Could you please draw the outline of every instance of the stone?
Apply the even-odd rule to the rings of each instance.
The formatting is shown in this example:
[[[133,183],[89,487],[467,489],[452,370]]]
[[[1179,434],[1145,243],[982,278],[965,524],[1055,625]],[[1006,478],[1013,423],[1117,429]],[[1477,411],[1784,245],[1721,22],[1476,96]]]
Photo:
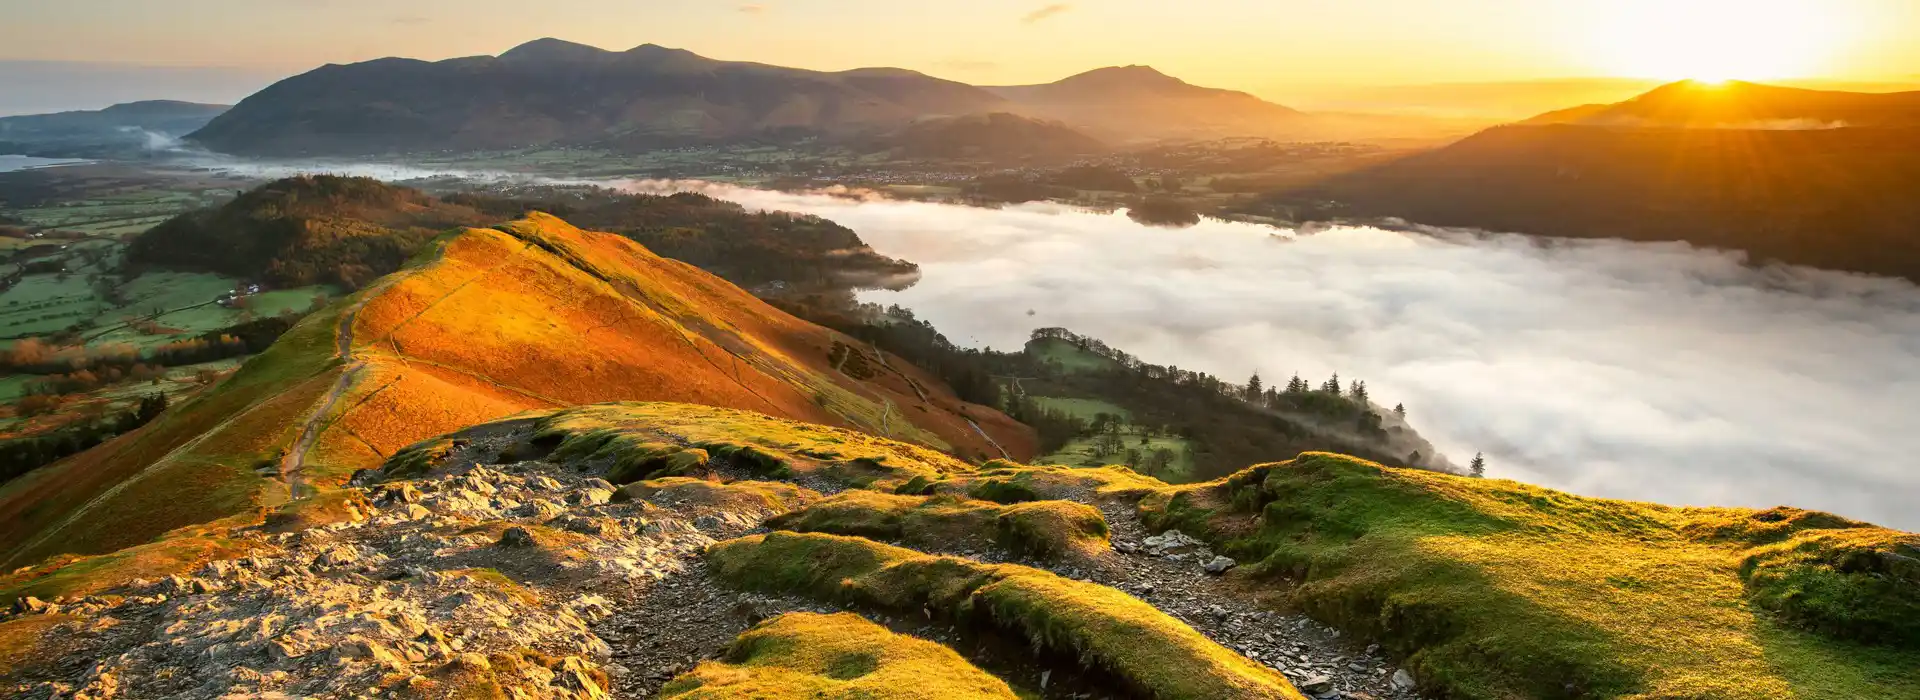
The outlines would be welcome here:
[[[1396,690],[1412,690],[1416,685],[1415,679],[1406,669],[1398,669],[1392,674],[1390,682]]]
[[[1326,675],[1315,675],[1305,679],[1296,685],[1297,689],[1307,694],[1318,695],[1327,693],[1333,690],[1333,679]]]
[[[1229,570],[1237,566],[1237,561],[1225,556],[1217,556],[1212,559],[1203,565],[1204,570],[1209,574],[1218,575],[1224,574]]]
[[[530,547],[535,546],[536,542],[529,531],[521,527],[512,527],[505,530],[498,541],[499,546],[512,547]]]
[[[472,652],[466,652],[458,655],[450,662],[454,667],[466,670],[478,671],[491,670],[491,664],[484,655]]]
[[[58,610],[58,606],[32,596],[24,596],[15,600],[11,610],[16,614],[46,614]]]
[[[1225,620],[1231,616],[1231,611],[1220,605],[1216,604],[1209,607],[1209,613],[1214,617],[1221,620]]]

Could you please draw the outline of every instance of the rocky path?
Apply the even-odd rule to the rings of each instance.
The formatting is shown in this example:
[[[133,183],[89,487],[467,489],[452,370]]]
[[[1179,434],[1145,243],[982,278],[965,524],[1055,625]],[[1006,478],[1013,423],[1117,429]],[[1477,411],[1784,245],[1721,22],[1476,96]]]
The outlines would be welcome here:
[[[1341,633],[1301,615],[1281,613],[1259,600],[1254,587],[1230,575],[1231,560],[1211,554],[1203,544],[1178,532],[1149,533],[1131,504],[1087,498],[1107,519],[1120,566],[1084,573],[1090,580],[1124,590],[1194,627],[1216,642],[1278,670],[1304,692],[1315,697],[1360,700],[1371,698],[1415,699],[1412,677],[1378,653],[1378,647],[1343,639]]]
[[[769,510],[681,500],[666,492],[631,501],[589,471],[539,461],[493,464],[514,435],[481,436],[462,449],[448,472],[420,480],[369,486],[348,521],[287,534],[252,526],[230,534],[254,546],[248,557],[209,564],[192,575],[133,582],[97,597],[23,602],[13,613],[58,623],[60,659],[0,686],[0,696],[34,698],[358,697],[375,687],[444,694],[453,678],[486,677],[519,698],[652,698],[668,680],[724,652],[737,635],[763,619],[793,611],[836,612],[839,606],[796,597],[741,592],[710,578],[699,556],[710,543],[760,531]],[[1302,617],[1276,612],[1235,576],[1208,572],[1216,558],[1190,538],[1146,532],[1131,504],[1089,499],[1109,520],[1115,551],[1084,570],[1019,561],[1124,590],[1195,627],[1217,642],[1279,670],[1304,691],[1323,700],[1413,700],[1409,679],[1372,649]],[[1025,642],[927,617],[854,610],[895,630],[946,644],[984,669],[1045,698],[1086,700],[1127,698],[1129,692],[1069,661],[1037,659]],[[1004,552],[945,552],[989,562],[1009,561]]]

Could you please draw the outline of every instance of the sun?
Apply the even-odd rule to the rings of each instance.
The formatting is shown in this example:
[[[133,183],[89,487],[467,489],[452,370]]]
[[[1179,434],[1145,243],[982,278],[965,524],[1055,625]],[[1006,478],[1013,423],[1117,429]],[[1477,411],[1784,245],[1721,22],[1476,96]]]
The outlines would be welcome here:
[[[1582,28],[1595,67],[1615,76],[1676,80],[1687,79],[1715,83],[1731,80],[1763,80],[1804,77],[1820,73],[1844,43],[1841,16],[1831,0],[1614,0],[1596,3]]]

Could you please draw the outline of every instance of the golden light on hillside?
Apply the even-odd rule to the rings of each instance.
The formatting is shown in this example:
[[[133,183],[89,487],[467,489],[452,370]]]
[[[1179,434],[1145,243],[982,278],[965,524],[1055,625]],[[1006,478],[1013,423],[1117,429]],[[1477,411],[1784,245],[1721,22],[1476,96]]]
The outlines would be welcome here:
[[[1581,30],[1588,38],[1589,59],[1597,68],[1618,76],[1717,82],[1733,79],[1760,80],[1811,76],[1823,71],[1844,43],[1846,22],[1836,4],[1818,0],[1620,0],[1597,5]]]

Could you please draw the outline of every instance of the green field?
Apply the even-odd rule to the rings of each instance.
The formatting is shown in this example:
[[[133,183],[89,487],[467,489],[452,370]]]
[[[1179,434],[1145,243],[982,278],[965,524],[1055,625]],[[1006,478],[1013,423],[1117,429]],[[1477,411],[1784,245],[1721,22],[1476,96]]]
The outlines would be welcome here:
[[[1050,338],[1042,338],[1030,342],[1026,347],[1026,352],[1043,362],[1058,365],[1063,371],[1072,372],[1095,371],[1115,366],[1113,361],[1082,349],[1066,341]]]
[[[1038,396],[1031,399],[1046,409],[1071,414],[1089,421],[1094,420],[1097,415],[1104,414],[1114,417],[1121,421],[1131,420],[1131,412],[1117,405],[1098,399],[1051,397]]]

